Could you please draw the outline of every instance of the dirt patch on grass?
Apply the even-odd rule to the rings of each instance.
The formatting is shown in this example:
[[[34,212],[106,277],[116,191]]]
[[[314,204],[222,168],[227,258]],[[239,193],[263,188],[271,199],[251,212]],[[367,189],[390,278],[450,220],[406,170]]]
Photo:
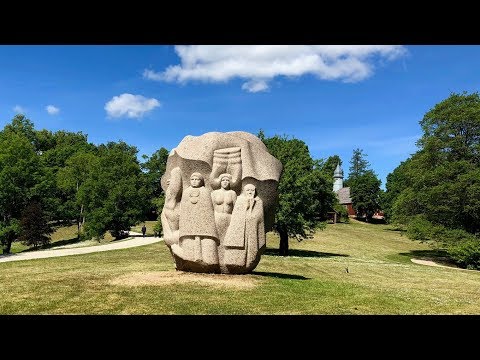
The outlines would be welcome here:
[[[467,270],[454,265],[448,262],[439,261],[439,260],[436,261],[424,259],[418,259],[412,258],[411,261],[418,264],[431,266],[447,268],[455,269],[460,270]]]
[[[146,285],[155,286],[166,286],[176,284],[181,284],[194,283],[199,285],[219,287],[223,287],[241,289],[251,289],[257,286],[259,282],[253,275],[240,275],[218,274],[206,274],[177,271],[160,271],[156,272],[136,272],[118,277],[109,282],[113,285],[130,286],[142,286]]]

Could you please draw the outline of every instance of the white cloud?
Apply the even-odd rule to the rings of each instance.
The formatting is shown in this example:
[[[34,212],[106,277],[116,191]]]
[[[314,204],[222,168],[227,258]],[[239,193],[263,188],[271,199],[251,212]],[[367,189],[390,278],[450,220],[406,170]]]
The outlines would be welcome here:
[[[268,90],[269,87],[266,81],[260,80],[250,80],[242,85],[242,89],[251,92],[256,93],[254,92],[259,92]]]
[[[45,107],[45,110],[49,113],[47,114],[54,115],[55,115],[59,113],[60,111],[61,110],[53,105],[49,105]]]
[[[26,110],[22,107],[19,105],[15,105],[13,109],[14,112],[18,114],[25,114]]]
[[[258,45],[195,45],[189,46],[184,45],[174,47],[181,60],[181,64],[168,66],[163,72],[158,72],[148,69],[144,70],[143,77],[150,80],[184,83],[188,81],[225,82],[233,78],[239,78],[247,80],[242,86],[244,90],[252,92],[264,91],[268,89],[268,81],[278,76],[296,77],[308,74],[312,74],[323,80],[337,80],[345,82],[357,82],[365,79],[373,74],[376,62],[383,60],[393,60],[405,55],[407,51],[403,46],[393,45]]]
[[[163,80],[163,79],[162,75],[151,70],[145,69],[143,73],[143,77],[150,80],[159,81]]]
[[[118,96],[114,96],[110,101],[106,103],[104,108],[110,117],[120,117],[125,116],[129,118],[138,118],[142,117],[146,113],[161,105],[157,99],[153,98],[145,98],[144,96],[125,93]]]

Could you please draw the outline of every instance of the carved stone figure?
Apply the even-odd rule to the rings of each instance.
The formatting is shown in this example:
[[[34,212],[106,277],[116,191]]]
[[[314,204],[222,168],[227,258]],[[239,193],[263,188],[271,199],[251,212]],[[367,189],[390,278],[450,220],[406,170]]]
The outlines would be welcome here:
[[[223,243],[225,248],[224,262],[229,271],[237,273],[249,272],[256,267],[265,248],[266,244],[264,221],[264,210],[262,201],[255,193],[257,188],[252,184],[246,184],[244,187],[244,192],[238,197],[233,210],[230,223]]]
[[[214,207],[215,222],[217,231],[219,236],[219,240],[223,241],[225,234],[230,223],[230,220],[234,205],[237,198],[236,192],[230,189],[230,184],[232,177],[230,174],[225,173],[220,175],[221,183],[221,188],[212,192],[212,200]]]
[[[265,233],[272,228],[277,197],[278,182],[282,171],[282,164],[269,153],[266,147],[258,137],[246,132],[237,131],[224,133],[212,132],[197,136],[187,136],[170,153],[167,162],[166,171],[161,181],[162,187],[166,193],[165,204],[161,216],[165,242],[170,248],[177,270],[200,272],[227,273],[249,273],[256,267],[265,248]]]
[[[179,239],[179,208],[182,192],[182,182],[181,171],[179,167],[173,168],[170,173],[170,177],[167,181],[167,185],[168,187],[165,192],[165,201],[162,213],[161,214],[161,219],[165,242],[169,247],[173,244],[178,243]]]
[[[219,188],[221,179],[219,174],[226,173],[230,174],[230,188],[237,190],[241,184],[242,167],[241,152],[241,147],[232,147],[230,148],[220,149],[214,150],[213,157],[213,162],[212,171],[210,175],[212,188]]]
[[[182,195],[179,220],[179,244],[173,244],[171,249],[175,256],[179,257],[184,262],[192,262],[210,267],[218,264],[218,255],[217,251],[218,241],[218,237],[215,224],[213,205],[211,199],[211,191],[204,186],[204,179],[201,173],[195,172],[190,177],[191,186],[187,187]],[[199,267],[192,264],[194,268]]]
[[[230,222],[233,209],[237,196],[236,192],[230,189],[230,185],[232,178],[231,174],[226,173],[219,175],[221,188],[213,191],[212,194],[212,200],[214,208],[215,223],[220,242],[219,241],[218,254],[219,262],[222,272],[227,272],[224,268],[224,250],[223,241]]]

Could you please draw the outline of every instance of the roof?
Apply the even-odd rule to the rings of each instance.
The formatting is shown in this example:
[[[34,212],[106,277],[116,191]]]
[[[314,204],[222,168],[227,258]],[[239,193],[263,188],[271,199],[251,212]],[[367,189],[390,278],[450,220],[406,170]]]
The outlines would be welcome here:
[[[343,170],[341,168],[340,164],[338,163],[334,171],[334,176],[332,177],[337,178],[343,178]]]
[[[350,187],[345,187],[340,189],[336,192],[339,199],[339,203],[342,204],[347,204],[352,203],[352,201],[350,195]]]

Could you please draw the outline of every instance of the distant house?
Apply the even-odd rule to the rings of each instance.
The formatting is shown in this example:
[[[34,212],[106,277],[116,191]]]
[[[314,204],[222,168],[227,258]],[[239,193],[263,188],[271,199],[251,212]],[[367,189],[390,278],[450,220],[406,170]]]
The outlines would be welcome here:
[[[350,187],[343,187],[343,177],[344,177],[342,168],[338,163],[334,173],[334,181],[333,190],[337,195],[340,204],[342,205],[347,209],[349,216],[353,216],[357,214],[354,209],[352,204],[352,200],[350,196]]]

